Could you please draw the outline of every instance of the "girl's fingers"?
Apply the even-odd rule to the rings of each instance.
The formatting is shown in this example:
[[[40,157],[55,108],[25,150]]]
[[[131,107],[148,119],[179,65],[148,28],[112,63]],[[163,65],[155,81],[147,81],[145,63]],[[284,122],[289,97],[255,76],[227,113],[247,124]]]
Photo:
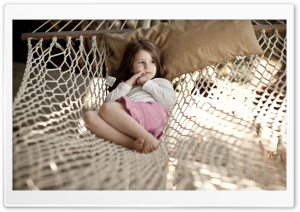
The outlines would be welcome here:
[[[144,76],[146,73],[143,71],[139,72],[140,74],[140,76]]]

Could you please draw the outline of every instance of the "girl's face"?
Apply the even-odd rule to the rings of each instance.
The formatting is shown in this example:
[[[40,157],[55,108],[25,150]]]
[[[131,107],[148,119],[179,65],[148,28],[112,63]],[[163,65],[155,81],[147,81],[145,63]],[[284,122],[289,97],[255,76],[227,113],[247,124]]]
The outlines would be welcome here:
[[[133,62],[132,69],[133,73],[135,74],[140,72],[141,71],[145,71],[147,76],[151,79],[156,75],[157,68],[154,61],[151,56],[147,51],[143,50],[139,50],[135,55]]]

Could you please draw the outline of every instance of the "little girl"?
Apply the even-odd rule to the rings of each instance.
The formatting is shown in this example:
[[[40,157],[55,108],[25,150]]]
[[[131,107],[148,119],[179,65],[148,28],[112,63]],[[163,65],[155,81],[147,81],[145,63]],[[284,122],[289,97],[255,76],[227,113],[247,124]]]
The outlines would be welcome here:
[[[171,82],[163,78],[166,74],[164,63],[161,53],[155,43],[149,40],[138,40],[130,43],[127,47],[118,70],[114,71],[111,75],[117,79],[114,85],[110,90],[111,91],[107,96],[104,103],[100,108],[98,112],[94,111],[89,111],[83,115],[83,119],[87,128],[97,136],[111,141],[115,143],[142,153],[149,153],[157,149],[161,141],[157,140],[161,137],[170,112],[174,105],[176,100],[176,96]]]

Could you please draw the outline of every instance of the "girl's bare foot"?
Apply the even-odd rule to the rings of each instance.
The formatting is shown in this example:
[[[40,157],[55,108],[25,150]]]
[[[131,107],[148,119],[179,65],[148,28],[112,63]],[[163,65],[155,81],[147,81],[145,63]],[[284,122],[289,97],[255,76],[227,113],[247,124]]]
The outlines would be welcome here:
[[[140,138],[135,141],[134,142],[134,147],[136,151],[142,153],[144,148],[144,139],[142,138]]]
[[[147,139],[145,139],[143,151],[143,153],[148,153],[152,152],[157,149],[160,143],[159,140],[158,140],[152,136],[152,139],[151,137]]]

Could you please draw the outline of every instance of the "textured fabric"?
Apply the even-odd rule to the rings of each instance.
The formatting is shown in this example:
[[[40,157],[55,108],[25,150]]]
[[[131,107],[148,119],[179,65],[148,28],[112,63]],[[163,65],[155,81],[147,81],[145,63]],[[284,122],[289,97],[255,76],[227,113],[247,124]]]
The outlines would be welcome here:
[[[163,130],[167,122],[168,117],[168,113],[166,109],[160,103],[156,102],[132,102],[128,97],[124,96],[116,100],[116,101],[124,104],[127,109],[129,114],[142,126],[156,138],[159,139],[163,134]]]
[[[107,58],[106,63],[109,72],[118,68],[120,62],[128,43],[134,40],[141,39],[148,39],[153,41],[157,44],[161,51],[165,61],[168,74],[166,78],[171,80],[184,74],[189,73],[208,66],[231,59],[235,59],[238,56],[260,55],[264,53],[260,47],[257,40],[250,20],[181,20],[168,23],[162,23],[146,29],[140,28],[134,31],[121,34],[104,34],[105,43],[110,48],[110,54]]]
[[[136,102],[152,102],[156,101],[159,102],[167,108],[167,110],[171,110],[173,107],[176,101],[176,95],[172,85],[168,80],[161,78],[156,78],[146,82],[143,86],[139,85],[133,86],[131,86],[123,82],[118,85],[115,89],[108,94],[105,100],[106,102],[109,101],[114,101],[122,96],[127,96],[131,101]]]

